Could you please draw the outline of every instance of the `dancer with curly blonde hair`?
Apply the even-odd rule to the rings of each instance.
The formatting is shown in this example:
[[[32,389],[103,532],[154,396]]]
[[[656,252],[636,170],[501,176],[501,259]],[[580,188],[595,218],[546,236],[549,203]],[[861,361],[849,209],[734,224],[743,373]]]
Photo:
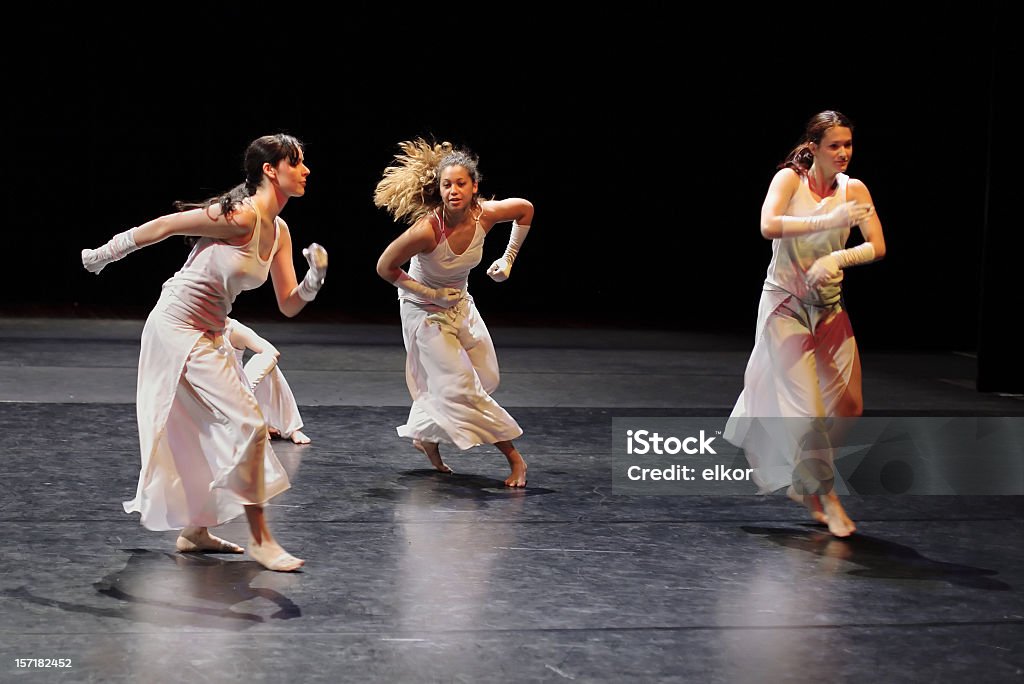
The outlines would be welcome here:
[[[502,257],[494,261],[486,272],[496,283],[506,281],[533,220],[534,206],[526,199],[483,200],[479,195],[480,174],[476,155],[445,142],[433,143],[420,138],[400,143],[395,165],[387,167],[375,190],[374,204],[387,210],[394,219],[411,225],[387,246],[377,262],[377,274],[398,289],[404,341],[407,352],[406,377],[413,402],[407,422],[397,428],[398,434],[409,438],[439,472],[453,472],[440,455],[440,443],[464,450],[483,444],[494,444],[507,458],[511,471],[505,486],[526,487],[528,466],[511,441],[523,434],[518,424],[491,396],[499,384],[498,362],[491,337],[468,289],[468,273],[482,260],[484,239],[497,223],[512,222],[510,238]]]

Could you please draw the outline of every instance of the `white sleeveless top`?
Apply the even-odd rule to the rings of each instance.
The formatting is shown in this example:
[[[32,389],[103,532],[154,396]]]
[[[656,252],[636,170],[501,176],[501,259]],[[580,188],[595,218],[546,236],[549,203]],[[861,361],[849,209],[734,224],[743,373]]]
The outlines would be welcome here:
[[[254,203],[249,202],[257,214],[256,226],[248,243],[241,245],[231,245],[219,239],[204,237],[199,239],[182,268],[163,284],[162,289],[175,296],[168,308],[173,315],[197,328],[214,332],[221,332],[236,296],[242,291],[254,289],[266,282],[272,260],[278,249],[280,228],[276,216],[274,223],[274,242],[269,259],[265,261],[259,258],[260,222],[259,210]]]
[[[806,273],[816,259],[835,250],[843,248],[850,234],[849,229],[816,232],[796,237],[773,239],[772,244],[772,258],[768,268],[764,290],[781,290],[794,295],[806,304],[817,306],[827,306],[837,303],[841,296],[841,284],[837,282],[823,285],[818,288],[809,288],[806,281]],[[785,210],[785,215],[801,217],[825,214],[846,201],[849,176],[838,172],[836,179],[838,186],[833,194],[819,201],[810,192],[808,175],[800,175],[800,185]]]
[[[466,290],[469,272],[481,261],[483,254],[483,245],[486,234],[480,223],[480,215],[476,216],[474,236],[464,253],[457,254],[450,248],[442,219],[435,214],[442,231],[443,239],[431,252],[416,254],[410,259],[409,276],[431,288],[451,288]],[[399,288],[398,295],[400,300],[433,307],[433,303],[415,294]]]

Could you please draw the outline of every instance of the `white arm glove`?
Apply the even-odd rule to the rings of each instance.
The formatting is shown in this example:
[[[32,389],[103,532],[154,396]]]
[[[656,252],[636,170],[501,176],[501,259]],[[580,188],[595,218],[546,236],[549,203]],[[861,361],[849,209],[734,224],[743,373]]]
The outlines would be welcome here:
[[[393,284],[399,288],[415,294],[443,308],[449,308],[459,301],[463,296],[462,290],[454,288],[431,288],[412,278],[403,270],[399,269],[400,274]]]
[[[139,249],[135,242],[133,235],[134,228],[115,235],[104,245],[96,249],[82,249],[81,256],[83,265],[88,271],[98,274],[109,263],[119,260],[128,254]]]
[[[313,301],[324,282],[328,264],[328,258],[327,251],[317,243],[313,243],[308,247],[303,249],[302,254],[306,259],[309,265],[309,269],[304,278],[297,288],[299,297],[307,302]]]
[[[823,231],[849,228],[862,222],[874,213],[874,209],[872,205],[852,200],[839,205],[831,211],[825,214],[803,217],[781,216],[782,236],[785,238]]]
[[[249,383],[251,389],[255,390],[256,386],[275,368],[278,362],[279,352],[272,348],[267,351],[255,354],[251,357],[244,367],[244,372]]]
[[[826,282],[838,278],[841,270],[853,266],[874,261],[875,251],[873,245],[869,242],[865,242],[855,247],[834,251],[817,259],[811,266],[806,275],[807,284],[812,287],[817,287]]]
[[[530,228],[530,224],[523,224],[513,221],[510,239],[503,256],[499,259],[493,262],[491,266],[487,269],[487,273],[495,282],[502,282],[508,279],[512,266],[522,244],[525,239]]]

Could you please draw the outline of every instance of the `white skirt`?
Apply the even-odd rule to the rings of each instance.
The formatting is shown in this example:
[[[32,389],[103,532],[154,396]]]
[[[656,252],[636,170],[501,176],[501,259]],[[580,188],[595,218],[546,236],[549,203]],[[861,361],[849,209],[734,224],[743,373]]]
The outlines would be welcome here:
[[[270,446],[266,422],[255,397],[249,390],[233,349],[220,333],[207,333],[167,313],[172,295],[165,291],[146,322],[142,336],[137,393],[137,412],[142,464],[135,498],[123,504],[125,512],[140,512],[142,525],[153,530],[180,529],[189,526],[216,526],[243,514],[245,505],[262,504],[290,487],[288,475]]]
[[[397,428],[398,435],[428,442],[450,444],[464,450],[479,445],[511,440],[523,435],[520,426],[490,395],[498,386],[500,377],[496,354],[488,330],[469,294],[449,310],[402,301],[400,307],[405,345],[407,351],[406,380],[413,401],[407,423]]]
[[[724,439],[743,450],[754,472],[753,477],[762,493],[790,486],[797,461],[805,453],[809,435],[821,429],[814,419],[834,416],[838,405],[850,391],[860,395],[860,365],[857,347],[848,315],[840,303],[823,307],[807,305],[790,293],[780,290],[763,290],[760,302],[754,347],[745,370],[744,387],[725,426]],[[824,452],[818,448],[814,454],[819,457]]]

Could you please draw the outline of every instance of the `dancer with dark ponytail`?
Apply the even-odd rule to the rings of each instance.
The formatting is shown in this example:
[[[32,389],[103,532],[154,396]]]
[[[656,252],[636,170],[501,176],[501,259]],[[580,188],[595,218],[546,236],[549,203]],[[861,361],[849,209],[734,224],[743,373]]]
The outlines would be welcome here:
[[[244,161],[245,181],[226,193],[196,204],[174,203],[180,212],[162,216],[118,234],[100,248],[82,250],[82,264],[93,274],[134,251],[176,235],[198,238],[183,267],[163,284],[159,300],[147,319],[142,335],[137,391],[137,411],[142,463],[135,499],[124,503],[125,512],[140,512],[142,525],[151,530],[182,530],[175,545],[180,552],[244,553],[242,547],[211,534],[209,529],[245,513],[251,534],[248,553],[263,566],[276,571],[295,571],[305,563],[284,550],[270,532],[263,504],[290,487],[289,478],[270,445],[267,426],[254,394],[242,383],[235,354],[224,334],[226,320],[238,293],[258,287],[271,277],[280,311],[291,318],[317,296],[327,269],[327,251],[314,242],[302,251],[310,267],[301,282],[296,279],[289,227],[279,215],[291,198],[304,196],[309,173],[301,142],[289,134],[262,136],[248,145]]]

